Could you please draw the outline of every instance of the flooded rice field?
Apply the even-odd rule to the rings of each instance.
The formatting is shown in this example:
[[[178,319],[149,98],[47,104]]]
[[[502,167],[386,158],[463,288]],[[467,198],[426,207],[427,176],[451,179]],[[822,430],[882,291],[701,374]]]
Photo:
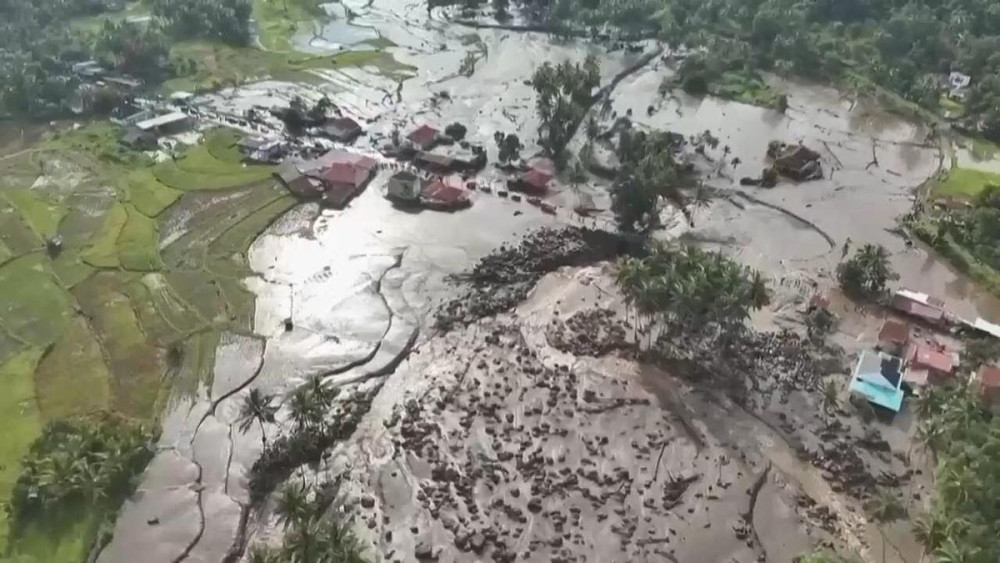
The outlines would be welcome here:
[[[661,369],[616,356],[587,357],[553,347],[549,324],[596,306],[623,313],[606,265],[564,270],[546,277],[519,308],[442,334],[432,324],[436,309],[461,291],[449,276],[465,272],[490,251],[539,227],[577,224],[572,208],[585,193],[603,210],[587,224],[609,225],[607,183],[595,177],[575,189],[561,183],[549,197],[558,207],[554,215],[492,194],[474,191],[472,208],[454,213],[395,209],[382,195],[392,168],[384,168],[363,193],[342,212],[300,204],[267,229],[250,247],[250,264],[256,275],[245,282],[257,296],[252,333],[224,335],[216,350],[211,379],[192,396],[176,398],[164,414],[160,449],[98,561],[205,562],[238,561],[248,541],[279,545],[281,533],[270,504],[250,515],[247,473],[263,447],[287,426],[283,410],[274,425],[237,430],[240,400],[252,389],[283,395],[318,373],[332,386],[375,393],[371,408],[349,440],[337,446],[327,464],[304,470],[301,478],[323,481],[343,471],[356,508],[356,525],[375,561],[787,561],[820,541],[846,545],[871,560],[889,542],[885,561],[918,561],[920,554],[907,530],[881,533],[861,515],[860,501],[841,480],[828,462],[865,439],[865,429],[845,413],[832,431],[812,392],[794,394],[776,410],[745,408]],[[672,71],[658,58],[622,80],[611,94],[601,124],[629,114],[638,126],[696,135],[708,130],[721,141],[697,162],[716,196],[709,208],[695,212],[693,227],[671,215],[664,237],[682,236],[720,248],[767,274],[775,291],[773,316],[790,313],[816,290],[834,286],[833,271],[847,244],[884,244],[906,286],[941,296],[959,314],[1000,319],[1000,305],[897,232],[895,218],[910,210],[913,190],[940,168],[944,156],[926,131],[824,87],[773,80],[792,103],[787,114],[715,99],[659,94],[659,85]],[[323,72],[320,84],[258,83],[200,98],[222,113],[327,94],[344,113],[364,121],[368,134],[356,146],[369,154],[395,130],[460,122],[495,161],[494,132],[516,133],[526,145],[522,156],[538,154],[534,93],[526,83],[536,65],[595,54],[605,83],[642,56],[537,34],[464,27],[414,1],[345,2],[353,17],[334,21],[306,41],[312,50],[336,49],[362,41],[367,28],[395,44],[393,56],[416,69],[409,76],[390,75],[373,66]],[[783,182],[771,189],[738,186],[741,176],[759,176],[772,138],[820,150],[824,179],[801,184]],[[881,471],[908,485],[921,481],[907,472],[905,428],[898,440],[857,456],[862,468]],[[194,211],[173,215],[165,239],[181,236]],[[489,167],[478,181],[497,184],[504,175]],[[874,336],[865,326],[852,338],[856,347]]]

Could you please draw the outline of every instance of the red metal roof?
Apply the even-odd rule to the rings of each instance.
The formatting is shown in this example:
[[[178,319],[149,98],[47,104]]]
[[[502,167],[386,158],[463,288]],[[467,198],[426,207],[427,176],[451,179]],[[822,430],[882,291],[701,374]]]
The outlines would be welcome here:
[[[909,338],[909,326],[905,323],[894,320],[886,320],[879,333],[878,338],[879,342],[886,341],[899,344],[905,344]]]
[[[361,186],[367,179],[370,172],[370,169],[354,164],[343,162],[335,162],[321,172],[321,176],[324,181],[331,183],[338,183],[350,185],[356,188]]]
[[[947,374],[951,372],[954,367],[951,356],[926,343],[921,343],[911,346],[908,357],[911,367],[918,368],[926,368]]]
[[[541,191],[546,190],[549,182],[552,178],[552,176],[537,169],[530,169],[521,176],[520,181],[527,186],[536,190]]]
[[[416,145],[422,148],[426,148],[436,140],[438,133],[437,129],[425,124],[419,127],[410,133],[407,138]]]
[[[316,160],[323,167],[328,167],[335,163],[347,163],[365,169],[369,172],[375,168],[378,162],[372,158],[364,155],[335,149],[328,152]]]
[[[421,193],[421,197],[431,202],[449,206],[462,206],[469,203],[469,199],[467,192],[445,180],[440,179],[436,179],[425,186]]]

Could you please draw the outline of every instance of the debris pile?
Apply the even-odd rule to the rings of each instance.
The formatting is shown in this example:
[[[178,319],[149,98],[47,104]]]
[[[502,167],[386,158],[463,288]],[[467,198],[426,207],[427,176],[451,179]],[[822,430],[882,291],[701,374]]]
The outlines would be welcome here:
[[[470,282],[472,287],[457,298],[445,304],[436,314],[436,327],[447,330],[457,323],[466,323],[508,310],[522,301],[542,276],[563,266],[578,266],[613,258],[625,252],[627,245],[618,235],[600,230],[572,227],[558,230],[541,229],[526,236],[517,246],[509,247],[505,245],[480,260],[471,273],[460,278]]]
[[[558,317],[553,318],[546,330],[546,338],[549,344],[558,350],[578,356],[590,356],[599,357],[615,351],[627,349],[629,345],[627,341],[625,328],[612,309],[596,308],[590,310],[578,312],[564,321]]]
[[[759,178],[745,177],[740,179],[740,184],[744,186],[759,186],[769,188],[776,186],[780,175],[799,182],[822,179],[824,176],[819,153],[803,145],[789,145],[780,141],[771,141],[768,146],[767,157],[772,161],[772,165],[765,168]]]
[[[773,166],[780,174],[796,181],[807,181],[823,178],[823,170],[819,161],[820,157],[819,153],[802,145],[788,146],[783,144],[781,149],[773,157]]]
[[[718,456],[676,446],[678,436],[661,412],[635,382],[593,379],[562,364],[546,367],[524,341],[518,323],[494,322],[477,326],[489,332],[481,348],[459,344],[447,354],[467,357],[469,364],[404,404],[386,423],[403,470],[420,515],[407,522],[419,522],[419,533],[434,537],[417,543],[413,556],[423,560],[456,560],[471,557],[501,562],[530,559],[553,561],[582,560],[597,549],[619,560],[643,560],[658,549],[670,554],[688,527],[700,529],[708,513],[733,501],[720,499],[728,493],[743,499],[738,489],[726,493],[738,468],[717,469],[724,463]],[[394,518],[367,504],[360,515],[373,530]],[[691,525],[685,518],[698,511],[700,521]],[[599,539],[587,531],[596,529],[610,531]]]

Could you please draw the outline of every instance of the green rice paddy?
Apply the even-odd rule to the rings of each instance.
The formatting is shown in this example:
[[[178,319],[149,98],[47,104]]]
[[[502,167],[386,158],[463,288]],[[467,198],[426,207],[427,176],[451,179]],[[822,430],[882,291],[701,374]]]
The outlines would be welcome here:
[[[236,133],[224,129],[207,133],[203,142],[160,164],[117,144],[118,129],[109,123],[93,123],[74,131],[53,134],[34,150],[0,162],[0,318],[0,381],[6,386],[0,416],[6,439],[0,442],[0,503],[7,498],[18,474],[20,460],[47,421],[106,409],[154,422],[167,399],[180,393],[191,393],[209,378],[220,331],[250,331],[254,298],[241,281],[251,274],[245,257],[254,238],[295,202],[271,180],[272,167],[244,165],[235,145]],[[36,523],[10,538],[5,522],[0,522],[0,552],[53,563],[80,561],[95,529],[95,522],[83,512],[58,523]],[[57,235],[64,242],[60,250],[49,252],[45,242]],[[173,237],[164,241],[168,223]]]

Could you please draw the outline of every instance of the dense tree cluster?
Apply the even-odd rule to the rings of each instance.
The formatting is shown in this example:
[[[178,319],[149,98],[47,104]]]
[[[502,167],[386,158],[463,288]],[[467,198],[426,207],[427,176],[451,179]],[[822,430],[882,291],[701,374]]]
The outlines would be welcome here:
[[[95,514],[104,508],[112,515],[133,489],[133,480],[145,467],[153,455],[152,434],[143,425],[110,416],[93,420],[89,419],[55,422],[47,425],[23,461],[23,468],[14,487],[9,508],[15,530],[37,517],[69,509],[81,502],[87,503]]]
[[[569,3],[540,0],[529,4],[549,5],[550,15],[600,30],[606,22],[628,32],[652,29],[671,44],[706,48],[704,58],[691,63],[697,67],[689,86],[698,88],[701,78],[711,78],[720,68],[731,69],[743,66],[785,72],[816,78],[864,77],[914,102],[936,109],[947,88],[943,79],[949,71],[961,71],[973,77],[966,107],[972,125],[978,125],[994,137],[1000,137],[1000,4],[992,0],[628,0],[579,0],[567,9],[561,5]]]
[[[976,196],[973,207],[968,210],[942,214],[937,220],[937,231],[934,236],[939,240],[948,237],[966,250],[977,260],[996,270],[1000,270],[1000,186],[990,185]]]
[[[219,40],[230,44],[245,45],[249,43],[252,37],[250,22],[252,7],[250,0],[154,0],[152,4],[153,12],[160,20],[165,29],[176,37],[199,38]]]
[[[539,143],[556,162],[562,164],[565,160],[565,148],[593,100],[593,91],[600,83],[600,74],[596,59],[589,55],[582,64],[576,64],[566,61],[553,65],[547,62],[536,69],[532,77],[532,84],[537,96],[537,109],[541,122],[539,136]]]
[[[886,249],[880,245],[865,244],[849,259],[838,265],[837,272],[838,282],[846,294],[857,299],[877,300],[885,295],[887,282],[896,277],[889,262],[889,255]]]
[[[135,22],[122,18],[118,21],[108,21],[94,32],[72,24],[75,19],[120,10],[125,4],[118,0],[3,0],[0,4],[0,106],[0,117],[9,116],[44,118],[58,117],[73,108],[100,111],[101,107],[89,107],[88,103],[94,101],[92,89],[81,89],[81,79],[72,70],[74,64],[94,58],[106,69],[137,78],[148,84],[156,84],[176,73],[178,63],[169,59],[172,39],[199,38],[224,41],[231,44],[247,45],[252,37],[250,22],[252,8],[249,0],[154,0],[152,4],[153,18],[143,22]]]
[[[249,563],[364,563],[369,560],[364,556],[364,546],[351,529],[349,521],[343,513],[343,499],[339,489],[339,482],[335,480],[319,486],[306,485],[300,482],[288,482],[278,496],[274,513],[285,532],[281,548],[256,547],[251,550]]]
[[[988,562],[1000,561],[1000,504],[997,500],[1000,489],[1000,439],[1000,421],[982,406],[978,398],[963,385],[952,388],[935,388],[919,404],[921,418],[919,434],[937,457],[936,479],[937,491],[929,513],[916,521],[915,531],[927,550],[937,561]]]
[[[621,128],[618,136],[617,155],[621,164],[616,180],[612,188],[612,207],[619,229],[623,232],[634,232],[647,233],[659,226],[659,215],[663,199],[668,199],[683,209],[684,202],[679,190],[679,183],[686,174],[675,158],[675,153],[683,142],[682,137],[665,132],[648,133],[630,128]]]
[[[676,248],[656,245],[647,257],[625,257],[619,262],[616,282],[629,304],[641,316],[687,333],[709,334],[713,331],[719,334],[731,334],[741,330],[751,311],[766,306],[769,302],[768,288],[760,273],[737,263],[716,252],[707,252],[692,246]]]

